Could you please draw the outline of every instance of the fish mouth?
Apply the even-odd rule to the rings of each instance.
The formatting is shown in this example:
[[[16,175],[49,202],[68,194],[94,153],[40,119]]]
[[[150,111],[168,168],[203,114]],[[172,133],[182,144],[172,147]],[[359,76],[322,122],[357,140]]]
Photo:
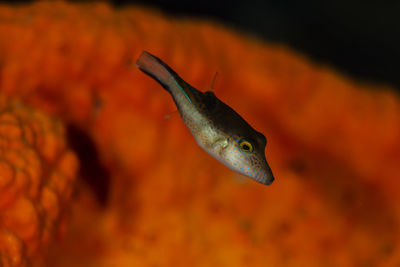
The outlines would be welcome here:
[[[272,183],[275,179],[271,169],[270,168],[268,164],[267,163],[266,177],[265,181],[265,185],[271,185]]]
[[[272,183],[275,179],[270,168],[266,168],[268,169],[259,169],[258,173],[253,177],[251,177],[251,178],[260,183],[268,186],[272,184]]]
[[[269,172],[267,179],[265,179],[265,183],[264,184],[268,186],[272,184],[272,183],[275,179],[272,173],[273,172]]]

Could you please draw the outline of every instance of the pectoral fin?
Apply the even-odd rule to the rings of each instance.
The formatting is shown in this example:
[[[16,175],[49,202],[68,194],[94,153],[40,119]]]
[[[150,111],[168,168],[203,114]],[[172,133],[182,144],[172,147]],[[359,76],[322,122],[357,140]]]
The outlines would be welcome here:
[[[218,138],[212,145],[212,146],[215,152],[216,150],[222,157],[222,153],[228,146],[228,140],[225,138]]]

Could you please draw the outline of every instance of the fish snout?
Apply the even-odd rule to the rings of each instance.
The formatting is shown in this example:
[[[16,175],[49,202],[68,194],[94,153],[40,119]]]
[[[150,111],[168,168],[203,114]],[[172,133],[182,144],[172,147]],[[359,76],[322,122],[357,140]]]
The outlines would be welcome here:
[[[273,174],[268,164],[266,162],[266,167],[261,170],[263,171],[259,171],[255,177],[253,179],[260,183],[261,183],[268,186],[269,184],[270,186],[275,179]]]
[[[270,170],[268,174],[267,174],[265,179],[264,180],[264,184],[267,185],[271,185],[272,183],[275,179],[271,171]]]

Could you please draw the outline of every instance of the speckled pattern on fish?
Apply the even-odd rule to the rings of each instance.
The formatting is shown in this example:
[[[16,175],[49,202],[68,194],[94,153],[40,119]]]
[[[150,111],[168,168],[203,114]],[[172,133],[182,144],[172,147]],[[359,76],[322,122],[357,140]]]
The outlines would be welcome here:
[[[237,113],[231,108],[217,98],[213,92],[209,91],[203,93],[193,87],[187,83],[181,78],[167,65],[158,58],[145,51],[144,51],[137,60],[137,64],[138,68],[159,82],[171,95],[185,123],[192,133],[198,144],[207,152],[229,168],[237,172],[249,177],[262,184],[269,185],[273,182],[274,178],[265,156],[266,137],[255,130]]]

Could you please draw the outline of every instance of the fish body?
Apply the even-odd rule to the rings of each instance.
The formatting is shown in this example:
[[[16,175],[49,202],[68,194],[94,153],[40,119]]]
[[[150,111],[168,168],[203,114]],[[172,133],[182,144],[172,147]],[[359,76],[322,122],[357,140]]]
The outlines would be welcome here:
[[[202,148],[226,166],[235,171],[249,177],[262,184],[269,185],[273,182],[274,178],[265,156],[266,139],[264,135],[254,129],[237,113],[230,107],[217,98],[213,92],[209,91],[203,93],[187,83],[166,64],[158,58],[145,51],[143,51],[136,63],[139,69],[153,78],[170,93],[184,122],[190,130],[198,144]]]

